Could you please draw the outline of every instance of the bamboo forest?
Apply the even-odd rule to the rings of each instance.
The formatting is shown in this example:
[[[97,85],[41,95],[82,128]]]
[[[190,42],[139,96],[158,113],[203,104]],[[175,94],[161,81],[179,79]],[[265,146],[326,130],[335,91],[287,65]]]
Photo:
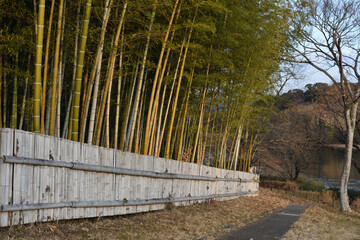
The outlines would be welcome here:
[[[290,28],[289,22],[293,14],[287,1],[279,0],[135,0],[131,1],[123,0],[56,0],[12,1],[0,0],[0,127],[25,130],[119,150],[236,170],[249,171],[259,140],[265,132],[269,119],[268,109],[273,106],[273,96],[280,80],[279,75],[283,59],[289,54]]]

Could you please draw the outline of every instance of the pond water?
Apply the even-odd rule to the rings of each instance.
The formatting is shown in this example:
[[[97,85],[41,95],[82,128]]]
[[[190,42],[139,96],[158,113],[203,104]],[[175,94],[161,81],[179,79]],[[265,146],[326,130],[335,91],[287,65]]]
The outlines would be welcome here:
[[[314,155],[313,160],[306,170],[306,174],[318,181],[322,183],[327,187],[334,187],[338,188],[340,185],[340,179],[342,171],[343,166],[344,152],[340,150],[329,148],[319,148],[314,151]],[[353,190],[360,191],[360,175],[356,169],[352,166],[350,175],[350,179],[348,184],[348,188]],[[353,152],[353,159],[357,159],[360,164],[360,152]]]

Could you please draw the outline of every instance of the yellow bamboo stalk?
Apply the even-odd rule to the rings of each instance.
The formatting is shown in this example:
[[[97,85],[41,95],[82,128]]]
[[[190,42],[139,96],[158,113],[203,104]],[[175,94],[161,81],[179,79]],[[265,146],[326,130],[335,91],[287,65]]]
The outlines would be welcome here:
[[[170,91],[170,95],[168,99],[168,102],[167,107],[162,126],[163,126],[161,132],[158,149],[157,152],[159,153],[155,156],[159,156],[160,154],[162,143],[165,131],[166,124],[170,107],[171,101],[172,101],[172,97],[174,90],[175,85],[178,72],[182,57],[184,45],[185,45],[185,38],[184,38],[182,43],[178,59],[177,64],[174,75],[173,80],[172,86]]]
[[[119,24],[117,30],[113,46],[113,49],[110,61],[109,69],[107,75],[106,79],[107,79],[104,89],[104,93],[100,101],[100,103],[99,116],[103,116],[104,114],[106,101],[107,97],[109,95],[109,90],[111,90],[112,83],[114,72],[116,56],[117,56],[117,50],[119,42],[120,36],[121,31],[123,23],[123,17],[125,13],[126,9],[126,4],[124,7],[122,19]],[[103,118],[101,117],[100,118],[95,132],[95,136],[94,140],[96,144],[97,145],[98,145],[100,140],[100,136]]]
[[[46,95],[47,78],[48,72],[48,64],[49,54],[49,50],[51,35],[52,25],[53,15],[55,0],[52,0],[51,9],[50,11],[49,24],[47,35],[47,40],[45,54],[44,66],[43,83],[42,89],[41,104],[41,133],[44,134],[45,134],[45,121]]]
[[[179,75],[179,79],[173,105],[171,118],[170,121],[169,128],[166,145],[165,148],[165,158],[169,158],[170,154],[170,149],[172,133],[176,110],[178,98],[180,90],[181,83],[185,65],[187,54],[193,29],[193,25],[194,25],[197,13],[197,9],[196,11],[193,20],[192,25],[190,29],[186,46],[182,63],[181,70]]]
[[[122,78],[123,70],[122,72],[123,64],[123,49],[124,37],[124,33],[122,34],[120,51],[119,60],[119,71],[118,84],[117,93],[116,110],[115,121],[114,140],[114,148],[117,149],[118,149],[118,140],[119,128],[120,110],[121,89],[122,82]]]
[[[56,113],[57,93],[58,76],[59,66],[59,60],[60,46],[61,40],[62,24],[63,10],[64,0],[60,0],[59,11],[58,23],[57,28],[57,36],[56,41],[55,54],[53,78],[52,90],[51,101],[50,116],[49,135],[54,137],[55,133],[55,121]]]
[[[45,4],[45,0],[39,0],[38,22],[37,27],[37,36],[36,47],[35,70],[34,89],[34,93],[33,106],[34,104],[33,113],[33,131],[36,133],[40,133],[40,109],[41,87],[41,78],[42,58],[43,40],[44,26]]]
[[[182,158],[181,154],[182,154],[183,139],[184,137],[185,125],[187,114],[188,105],[190,93],[191,91],[191,87],[193,79],[194,73],[195,68],[193,67],[191,74],[188,90],[186,98],[184,114],[182,120],[180,134],[177,151],[176,155],[176,159],[179,160],[183,159]]]
[[[152,125],[151,123],[151,119],[154,101],[154,97],[158,79],[159,75],[162,65],[162,61],[166,47],[168,39],[176,11],[179,0],[176,0],[172,14],[168,26],[162,46],[161,52],[159,58],[157,67],[154,79],[153,86],[150,98],[148,112],[146,125],[144,143],[143,152],[144,154],[148,154],[148,150],[150,138],[151,129],[150,129]],[[156,5],[157,1],[157,0],[155,2]]]

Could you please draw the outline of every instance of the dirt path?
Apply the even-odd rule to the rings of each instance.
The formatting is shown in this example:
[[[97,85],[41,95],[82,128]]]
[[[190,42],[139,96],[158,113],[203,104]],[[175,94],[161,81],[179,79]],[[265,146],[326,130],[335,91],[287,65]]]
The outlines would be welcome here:
[[[229,233],[218,238],[218,240],[262,240],[279,239],[290,230],[292,224],[296,222],[304,211],[308,208],[302,205],[290,205],[269,215],[255,222],[249,224],[243,227],[233,231],[229,232]]]

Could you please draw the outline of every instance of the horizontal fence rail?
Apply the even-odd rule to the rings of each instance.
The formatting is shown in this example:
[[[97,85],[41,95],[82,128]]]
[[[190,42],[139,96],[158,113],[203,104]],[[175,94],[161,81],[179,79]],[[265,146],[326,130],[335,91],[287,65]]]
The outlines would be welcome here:
[[[157,204],[164,204],[171,203],[188,201],[211,200],[216,198],[227,197],[232,197],[236,196],[247,195],[250,193],[254,194],[258,194],[258,191],[254,192],[243,192],[235,193],[219,194],[215,194],[207,196],[182,197],[174,198],[151,199],[137,200],[131,200],[123,199],[125,200],[105,201],[78,201],[54,203],[36,204],[25,204],[3,205],[0,206],[0,211],[3,212],[18,211],[37,210],[44,209],[63,208],[67,207],[76,208],[99,207],[107,207],[130,206],[135,206]]]
[[[259,186],[259,176],[255,174],[216,168],[208,166],[127,152],[80,143],[54,137],[17,130],[0,128],[0,227],[37,222],[129,214],[164,209],[168,203],[177,206],[181,206],[213,200],[222,201],[236,198],[240,196],[253,196],[258,194]]]
[[[13,156],[7,156],[3,155],[5,156],[0,157],[6,163],[22,164],[38,166],[58,167],[67,168],[75,170],[80,170],[94,172],[98,172],[123,175],[136,176],[155,178],[172,179],[196,180],[203,181],[219,181],[242,182],[260,182],[257,180],[249,179],[245,179],[237,178],[239,179],[229,178],[221,178],[204,176],[188,175],[184,174],[164,173],[154,172],[141,170],[137,170],[121,168],[105,166],[88,164],[79,163],[73,162],[66,162],[50,160],[38,159],[21,157]]]

